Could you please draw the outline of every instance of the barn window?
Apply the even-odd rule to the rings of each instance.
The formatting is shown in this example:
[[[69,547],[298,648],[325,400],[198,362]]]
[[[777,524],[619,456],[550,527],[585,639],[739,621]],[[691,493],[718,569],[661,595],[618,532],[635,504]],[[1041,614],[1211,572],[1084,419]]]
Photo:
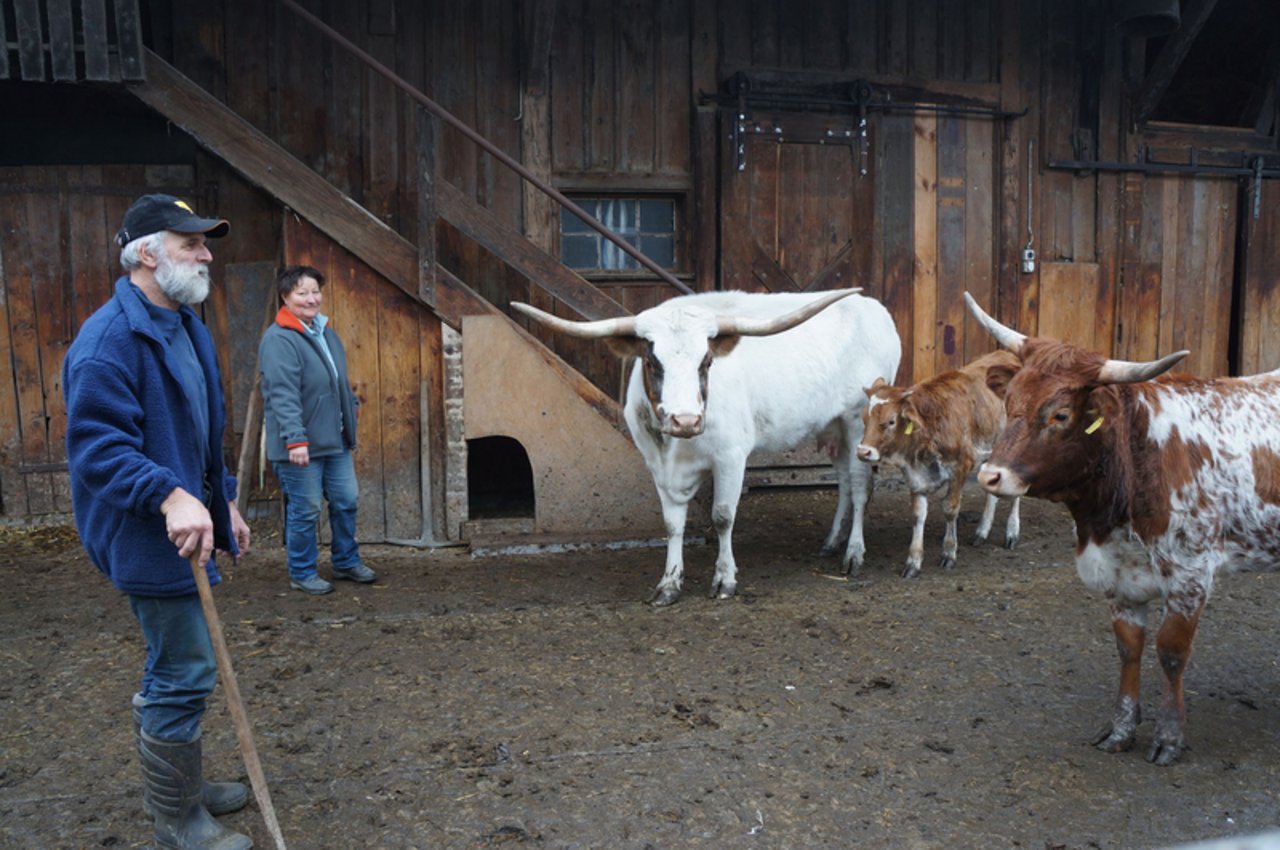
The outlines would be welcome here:
[[[579,197],[573,199],[583,210],[663,268],[675,269],[677,265],[677,204],[673,198],[644,196],[640,197]],[[639,262],[607,239],[571,211],[561,209],[561,260],[572,269],[588,272],[642,271]]]
[[[496,436],[467,440],[468,507],[470,519],[504,519],[535,516],[535,501],[532,471],[528,455],[520,442],[510,437]]]

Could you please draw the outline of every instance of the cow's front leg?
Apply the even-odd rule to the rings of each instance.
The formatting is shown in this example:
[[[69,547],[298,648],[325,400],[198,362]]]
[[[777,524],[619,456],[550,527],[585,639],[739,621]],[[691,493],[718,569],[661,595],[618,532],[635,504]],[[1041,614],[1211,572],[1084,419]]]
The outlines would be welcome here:
[[[843,560],[844,572],[849,576],[855,575],[860,571],[865,557],[866,549],[863,531],[865,514],[871,496],[873,475],[873,470],[870,465],[857,460],[850,449],[843,453],[839,460],[842,466],[848,470],[848,486],[849,502],[852,512],[851,526]],[[853,440],[848,444],[855,447],[862,437],[859,429],[855,435],[858,440]]]
[[[988,493],[986,496],[983,513],[975,534],[973,545],[977,546],[983,543],[988,539],[994,520],[998,498],[993,494]]]
[[[718,551],[714,574],[709,594],[711,598],[729,599],[736,594],[736,566],[732,544],[732,534],[738,503],[740,499],[745,472],[745,457],[741,464],[718,468],[714,476],[712,522],[718,538]]]
[[[962,501],[962,491],[967,475],[968,467],[961,466],[955,470],[949,486],[944,507],[945,527],[942,556],[939,565],[943,569],[952,569],[956,562],[958,546],[958,533],[957,528],[958,518]]]
[[[913,522],[912,536],[909,548],[908,557],[902,574],[903,578],[913,578],[919,575],[922,567],[924,529],[928,511],[927,493],[913,493],[911,498]]]
[[[1091,742],[1102,750],[1113,753],[1130,750],[1133,745],[1137,727],[1141,720],[1140,695],[1140,676],[1141,658],[1145,641],[1145,607],[1135,608],[1112,606],[1112,623],[1121,664],[1120,683],[1113,714],[1112,720],[1095,734]]]
[[[693,494],[674,494],[659,488],[659,493],[665,529],[667,534],[666,564],[663,576],[648,600],[655,606],[662,607],[674,603],[680,596],[683,578],[683,554],[684,532],[687,516],[688,504]]]
[[[1012,497],[1012,502],[1006,524],[1006,529],[1005,548],[1012,550],[1016,547],[1020,536],[1020,497]]]
[[[1202,591],[1197,598],[1179,599],[1179,607],[1185,602],[1186,610],[1173,610],[1173,603],[1166,603],[1166,613],[1156,638],[1156,651],[1164,677],[1162,706],[1157,716],[1154,737],[1147,755],[1147,761],[1163,766],[1171,765],[1180,757],[1184,749],[1184,730],[1186,717],[1184,691],[1184,674],[1191,655],[1192,646],[1204,600]]]

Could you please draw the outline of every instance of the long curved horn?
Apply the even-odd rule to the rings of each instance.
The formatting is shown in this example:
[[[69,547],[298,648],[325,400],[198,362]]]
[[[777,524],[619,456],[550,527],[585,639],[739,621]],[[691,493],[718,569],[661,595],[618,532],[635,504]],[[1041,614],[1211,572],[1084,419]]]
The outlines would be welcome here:
[[[973,316],[996,340],[1000,345],[1016,354],[1020,353],[1022,347],[1026,340],[1027,336],[1003,325],[995,320],[979,307],[975,300],[966,290],[964,297],[966,305]]]
[[[628,316],[592,321],[575,321],[563,319],[521,302],[511,302],[510,306],[527,316],[564,334],[575,337],[590,339],[631,336],[635,336],[635,316]]]
[[[764,319],[727,316],[717,316],[717,335],[763,336],[779,333],[796,326],[841,299],[861,291],[861,288],[850,288],[831,292],[792,312],[779,316]]]
[[[1154,361],[1144,362],[1136,362],[1116,360],[1108,360],[1100,370],[1098,380],[1101,384],[1124,383],[1134,383],[1152,379],[1169,370],[1189,354],[1190,350],[1181,350]]]

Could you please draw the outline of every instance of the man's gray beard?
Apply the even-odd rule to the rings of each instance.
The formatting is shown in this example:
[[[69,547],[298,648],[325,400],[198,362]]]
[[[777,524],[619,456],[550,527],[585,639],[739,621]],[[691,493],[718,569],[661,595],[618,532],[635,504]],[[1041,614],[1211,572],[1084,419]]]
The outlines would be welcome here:
[[[155,274],[156,283],[164,294],[173,301],[185,305],[194,305],[202,303],[208,296],[210,288],[210,279],[207,265],[196,262],[181,264],[172,262],[166,253],[161,253],[157,258],[157,268]]]

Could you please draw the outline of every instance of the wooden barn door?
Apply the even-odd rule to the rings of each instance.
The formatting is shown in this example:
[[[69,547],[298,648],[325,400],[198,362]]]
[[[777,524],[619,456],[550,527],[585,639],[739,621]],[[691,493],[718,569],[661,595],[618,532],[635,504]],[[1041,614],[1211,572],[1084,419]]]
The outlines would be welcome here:
[[[917,114],[871,114],[865,147],[859,143],[852,117],[788,113],[751,115],[743,131],[734,133],[735,112],[724,113],[721,183],[721,288],[751,291],[812,291],[856,286],[885,304],[895,320],[904,349],[896,381],[905,385],[961,365],[991,348],[989,337],[967,316],[962,295],[967,289],[982,303],[992,303],[994,293],[993,222],[995,128],[990,119],[954,117],[923,111]],[[794,466],[830,469],[816,451],[806,449],[755,461],[764,471],[748,478],[749,483],[815,483],[812,472],[801,474]]]
[[[746,122],[740,136],[741,151],[733,148],[732,134],[722,182],[722,289],[758,292],[789,292],[826,290],[871,284],[873,242],[870,237],[874,213],[874,176],[859,174],[860,147],[845,134],[853,132],[850,120],[798,114],[756,114]],[[813,142],[830,133],[832,144]]]

